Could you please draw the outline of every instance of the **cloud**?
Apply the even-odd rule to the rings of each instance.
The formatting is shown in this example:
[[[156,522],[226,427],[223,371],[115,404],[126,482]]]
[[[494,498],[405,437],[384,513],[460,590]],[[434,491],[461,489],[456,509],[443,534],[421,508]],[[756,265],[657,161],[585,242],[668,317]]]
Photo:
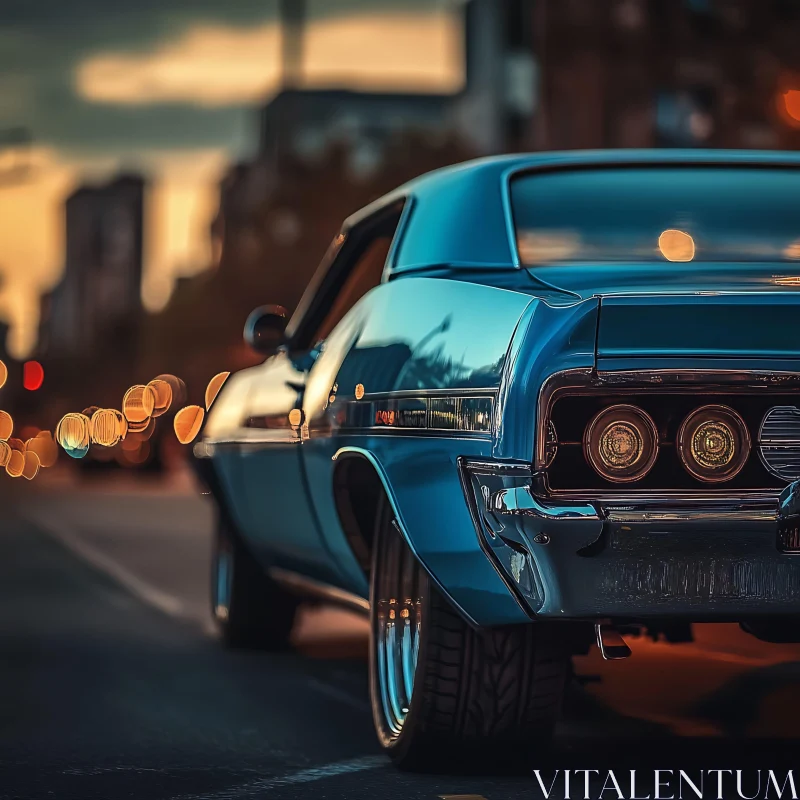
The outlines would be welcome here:
[[[178,37],[142,52],[103,52],[87,57],[75,69],[75,84],[78,94],[87,102],[122,105],[143,105],[184,102],[206,107],[217,107],[259,102],[279,85],[280,34],[275,22],[251,28],[197,24]],[[457,91],[461,82],[461,35],[453,15],[442,10],[424,15],[401,12],[317,20],[308,25],[305,41],[304,79],[313,86],[340,84],[375,89],[412,89],[422,91]]]

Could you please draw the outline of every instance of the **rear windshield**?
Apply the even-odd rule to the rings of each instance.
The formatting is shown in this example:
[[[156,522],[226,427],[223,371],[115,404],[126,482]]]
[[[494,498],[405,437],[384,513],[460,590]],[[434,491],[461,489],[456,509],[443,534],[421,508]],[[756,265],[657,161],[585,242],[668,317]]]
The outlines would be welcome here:
[[[565,263],[666,261],[683,262],[755,262],[800,261],[800,171],[791,168],[689,167],[652,167],[582,169],[523,175],[511,181],[511,199],[520,258],[525,266]]]

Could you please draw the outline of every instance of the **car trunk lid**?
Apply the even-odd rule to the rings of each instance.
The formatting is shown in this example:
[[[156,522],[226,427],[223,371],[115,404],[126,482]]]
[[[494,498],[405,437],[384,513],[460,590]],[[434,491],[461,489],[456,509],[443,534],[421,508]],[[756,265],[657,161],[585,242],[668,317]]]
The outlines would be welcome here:
[[[700,292],[689,294],[640,294],[605,296],[601,297],[597,337],[597,359],[679,357],[705,358],[780,359],[800,358],[800,293],[775,291],[739,293]]]

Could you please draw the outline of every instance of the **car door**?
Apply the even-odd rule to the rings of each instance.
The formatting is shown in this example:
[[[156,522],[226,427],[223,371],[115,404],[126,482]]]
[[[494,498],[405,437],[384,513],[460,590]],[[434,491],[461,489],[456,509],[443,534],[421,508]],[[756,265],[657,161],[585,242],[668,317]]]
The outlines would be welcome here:
[[[380,223],[384,217],[380,214],[374,224],[364,224],[337,236],[287,327],[287,345],[261,367],[261,373],[253,380],[249,395],[244,434],[240,444],[248,506],[248,532],[255,549],[262,550],[269,563],[329,583],[339,583],[337,559],[330,551],[318,525],[303,463],[302,448],[309,432],[302,411],[305,386],[318,356],[325,349],[327,337],[364,294],[380,282],[393,231]]]
[[[247,501],[246,535],[252,547],[267,563],[293,571],[301,570],[321,580],[330,578],[330,561],[326,559],[312,509],[308,504],[299,453],[302,431],[291,411],[300,407],[306,373],[301,362],[281,350],[255,371],[247,401],[244,425],[239,444],[242,480]]]

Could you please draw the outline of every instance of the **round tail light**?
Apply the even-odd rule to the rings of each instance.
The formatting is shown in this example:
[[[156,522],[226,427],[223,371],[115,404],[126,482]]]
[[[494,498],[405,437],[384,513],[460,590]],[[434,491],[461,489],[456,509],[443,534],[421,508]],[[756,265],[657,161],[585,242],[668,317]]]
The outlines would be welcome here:
[[[652,418],[636,406],[621,404],[605,409],[597,414],[587,426],[584,436],[584,451],[588,462],[601,477],[614,482],[634,482],[646,476],[655,462],[658,452],[658,433]]]
[[[729,480],[736,476],[744,466],[750,453],[751,445],[749,433],[743,419],[733,409],[720,405],[710,405],[696,409],[683,421],[678,434],[678,452],[685,469],[696,478],[705,482],[719,482]]]

